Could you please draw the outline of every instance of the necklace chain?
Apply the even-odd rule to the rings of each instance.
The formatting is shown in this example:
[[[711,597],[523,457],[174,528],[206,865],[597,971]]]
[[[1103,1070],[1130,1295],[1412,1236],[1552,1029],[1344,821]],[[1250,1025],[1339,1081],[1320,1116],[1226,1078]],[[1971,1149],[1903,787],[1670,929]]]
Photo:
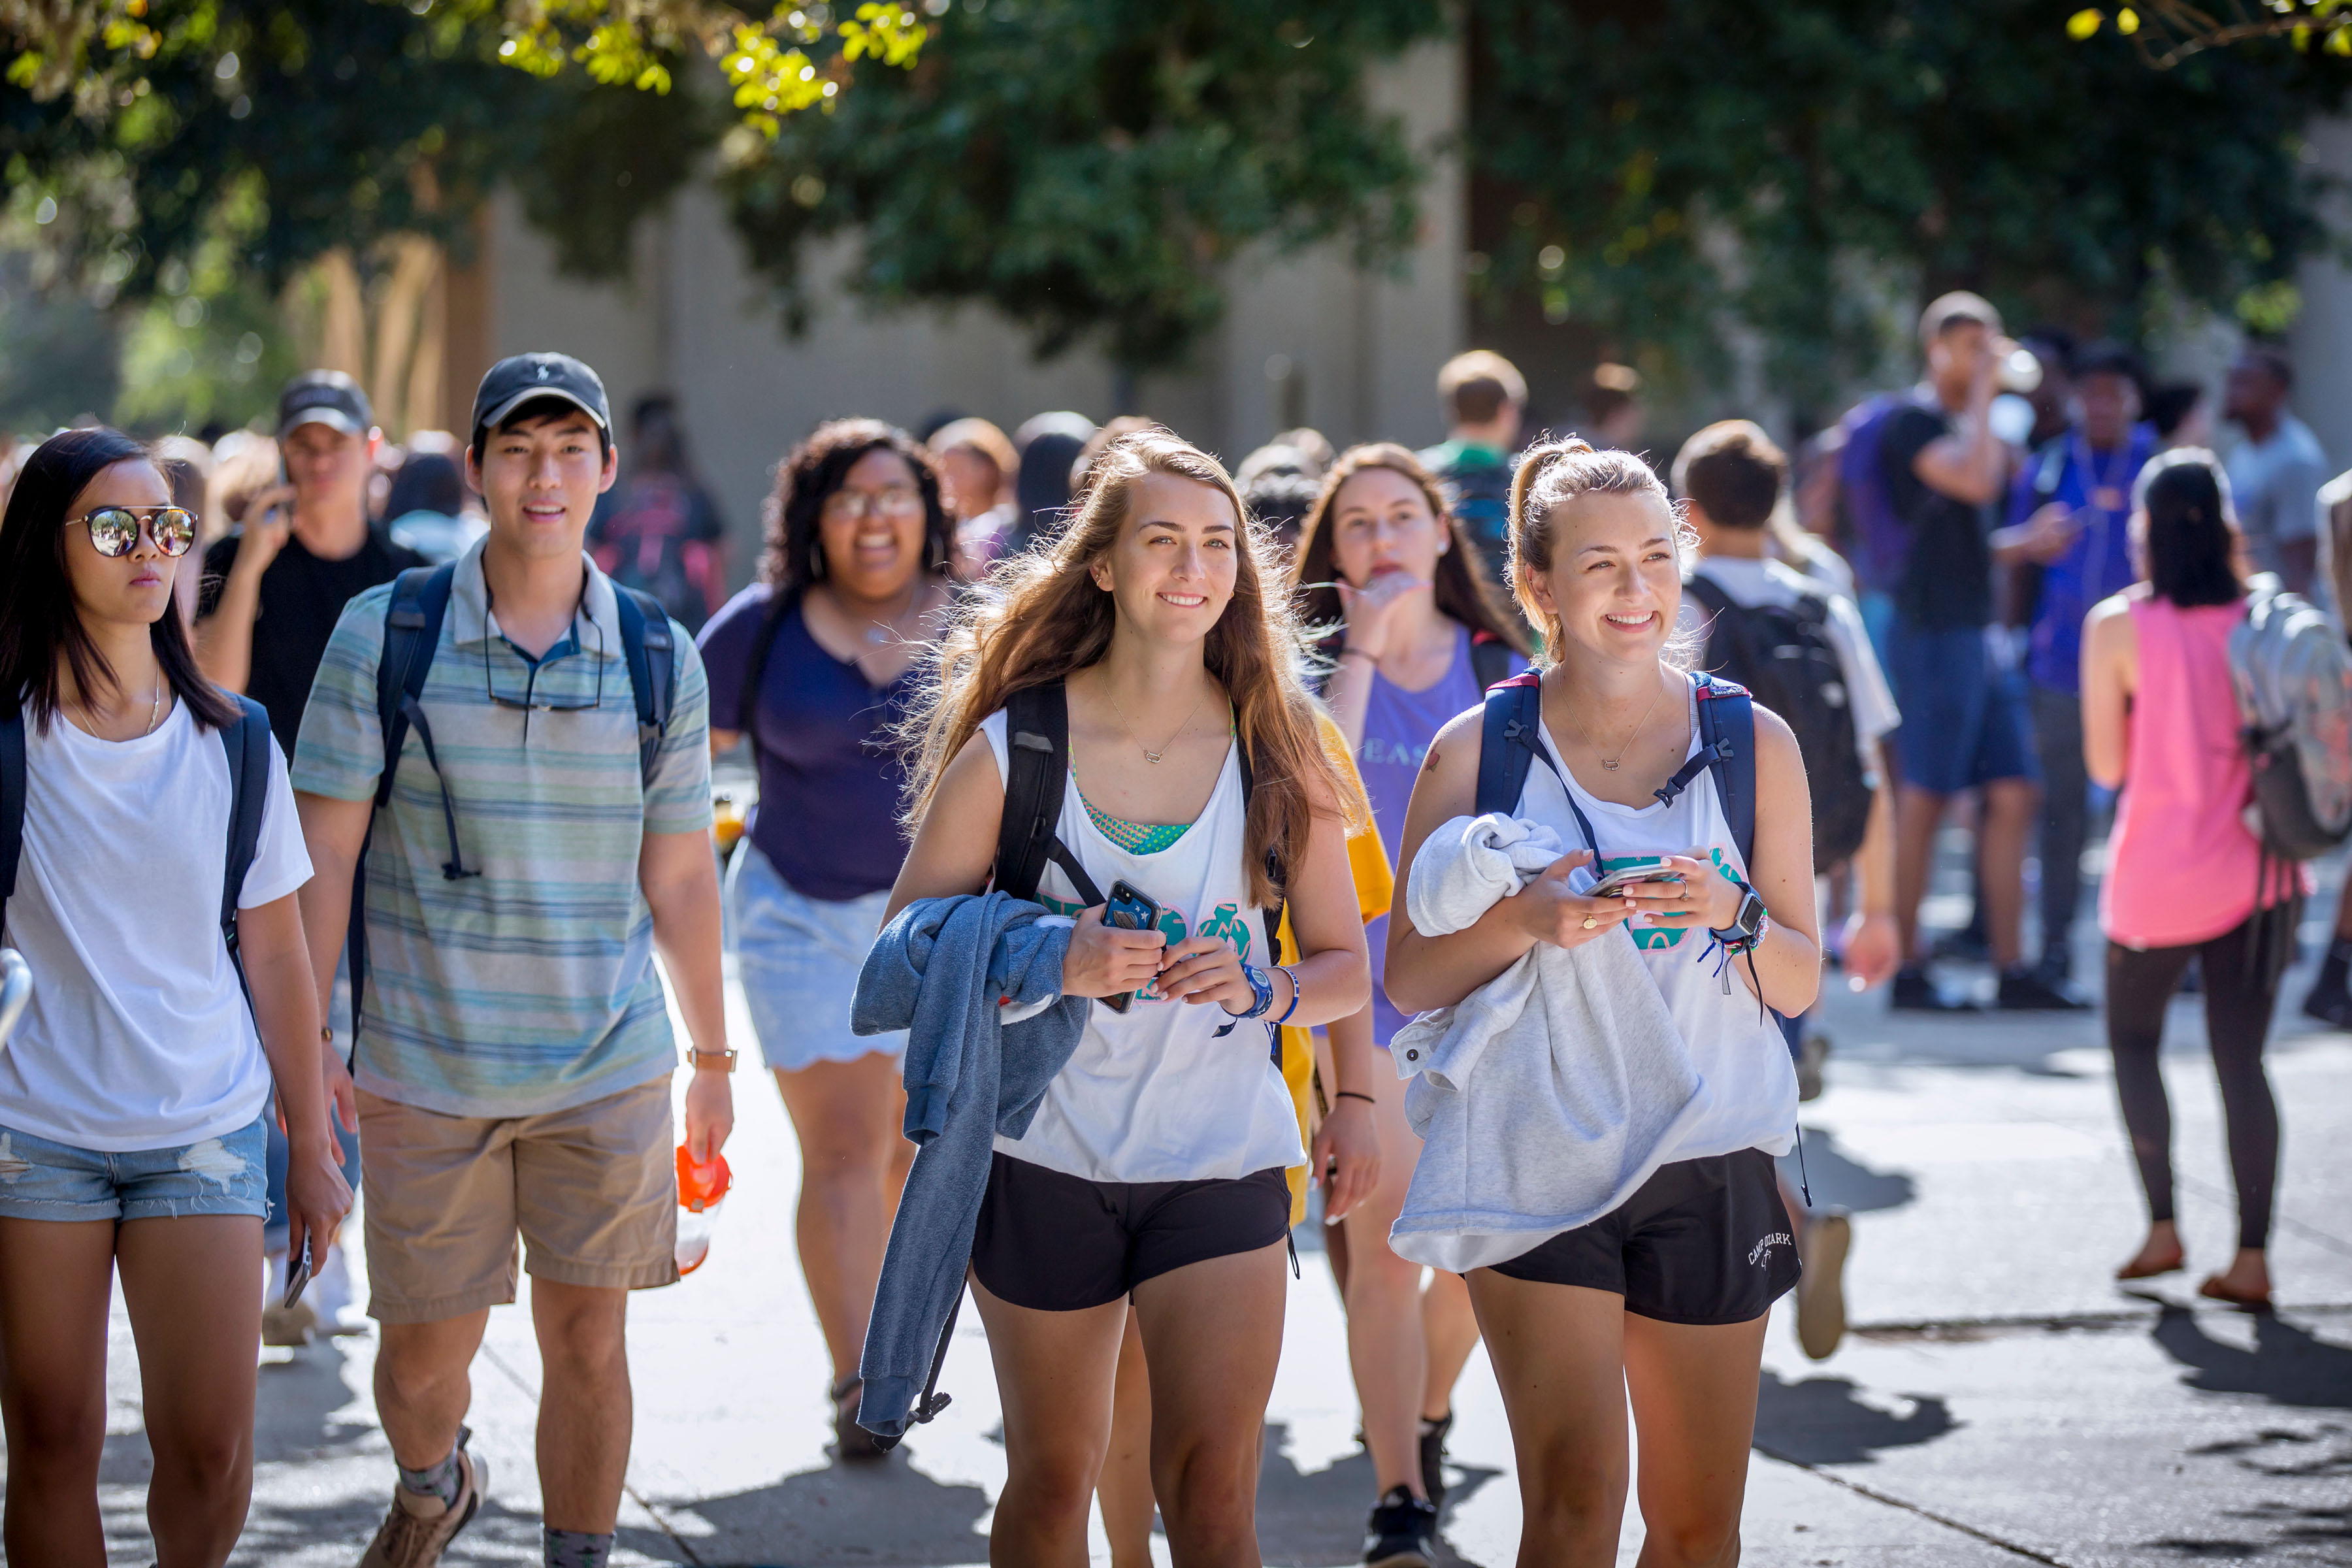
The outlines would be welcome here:
[[[903,622],[920,604],[925,595],[928,584],[919,573],[910,585],[906,601],[888,616],[873,618],[865,634],[866,642],[878,646],[886,644],[895,637],[904,641]]]
[[[1205,689],[1184,720],[1160,748],[1156,750],[1143,744],[1106,680],[1105,691],[1127,731],[1142,752],[1148,763],[1156,765],[1161,763],[1167,751],[1188,729],[1206,700]]]
[[[1606,771],[1618,771],[1624,754],[1643,731],[1663,695],[1664,685],[1661,681],[1654,693],[1652,701],[1613,757],[1601,755],[1601,748],[1591,736],[1574,707],[1570,707],[1570,715],[1586,742]]]

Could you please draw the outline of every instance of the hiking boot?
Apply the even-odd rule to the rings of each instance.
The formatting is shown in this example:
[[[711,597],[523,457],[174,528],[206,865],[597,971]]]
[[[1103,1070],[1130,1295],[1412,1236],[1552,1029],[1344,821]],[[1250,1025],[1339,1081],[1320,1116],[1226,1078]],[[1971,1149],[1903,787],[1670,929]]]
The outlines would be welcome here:
[[[886,1459],[889,1452],[874,1435],[857,1424],[856,1414],[862,1396],[863,1380],[854,1376],[828,1386],[828,1396],[833,1405],[837,1457],[843,1461],[861,1463]]]
[[[289,1309],[274,1300],[263,1309],[261,1323],[261,1343],[272,1347],[300,1347],[309,1344],[319,1321],[315,1308],[308,1300],[299,1300]]]
[[[1797,1291],[1796,1325],[1800,1346],[1810,1359],[1820,1361],[1831,1356],[1842,1340],[1846,1325],[1842,1275],[1853,1236],[1850,1217],[1843,1208],[1822,1211],[1800,1227],[1799,1251],[1801,1273]]]
[[[1433,1504],[1412,1496],[1407,1487],[1401,1485],[1391,1489],[1370,1512],[1367,1528],[1368,1542],[1363,1561],[1368,1568],[1434,1568],[1438,1510]]]
[[[2300,1006],[2304,1015],[2337,1029],[2352,1029],[2352,984],[2347,984],[2347,964],[2340,938],[2323,960],[2319,973]]]
[[[487,1487],[487,1464],[466,1451],[471,1430],[461,1426],[456,1451],[462,1488],[455,1503],[445,1504],[438,1496],[416,1493],[396,1484],[392,1509],[361,1562],[360,1568],[434,1568],[451,1542],[478,1510]]]
[[[2062,984],[2029,969],[2002,973],[2000,980],[1997,1005],[2000,1010],[2063,1011],[2088,1010],[2092,1005]]]
[[[1898,972],[1891,984],[1889,1007],[1895,1010],[1959,1013],[1973,1013],[1980,1010],[1977,1003],[1964,996],[1948,994],[1939,989],[1924,968],[1906,968]]]
[[[1442,1508],[1446,1488],[1444,1473],[1445,1440],[1454,1417],[1450,1409],[1446,1415],[1434,1421],[1422,1417],[1419,1426],[1420,1462],[1425,1494],[1433,1510]]]

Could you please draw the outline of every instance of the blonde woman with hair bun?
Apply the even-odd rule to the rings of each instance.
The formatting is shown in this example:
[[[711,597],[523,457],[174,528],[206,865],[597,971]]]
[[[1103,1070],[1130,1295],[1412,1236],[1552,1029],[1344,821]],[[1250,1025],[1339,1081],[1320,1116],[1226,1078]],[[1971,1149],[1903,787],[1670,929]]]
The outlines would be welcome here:
[[[1010,772],[1005,702],[1016,692],[1057,686],[1066,705],[1068,773],[1053,832],[1097,889],[1125,881],[1160,907],[1156,930],[1111,928],[1059,861],[1045,869],[1037,900],[1076,919],[1063,994],[1133,1000],[1124,1012],[1098,1005],[1023,1137],[999,1136],[974,1240],[970,1275],[1002,1391],[1008,1476],[992,1523],[991,1561],[1050,1568],[1085,1565],[1091,1498],[1109,1445],[1114,1380],[1131,1298],[1149,1361],[1152,1483],[1176,1563],[1254,1565],[1261,1429],[1281,1346],[1290,1197],[1284,1173],[1307,1157],[1265,1024],[1317,1025],[1354,1015],[1370,998],[1363,929],[1348,863],[1338,776],[1319,741],[1298,629],[1229,477],[1213,458],[1154,427],[1117,438],[1096,458],[1068,528],[1047,547],[1002,562],[951,628],[911,726],[920,743],[910,817],[916,834],[887,915],[919,899],[979,892],[990,880]],[[1286,904],[1301,959],[1276,965],[1267,935],[1276,907]]]
[[[1509,814],[1552,830],[1571,850],[1465,929],[1437,937],[1416,931],[1409,912],[1414,858],[1441,825],[1474,815],[1482,735],[1481,713],[1465,713],[1440,732],[1414,790],[1398,863],[1402,871],[1388,934],[1386,989],[1405,1011],[1478,1005],[1474,994],[1537,946],[1632,942],[1702,1087],[1662,1127],[1632,1194],[1592,1222],[1551,1233],[1520,1230],[1534,1245],[1466,1275],[1512,1428],[1524,1512],[1519,1564],[1613,1564],[1629,1476],[1628,1396],[1640,1434],[1644,1563],[1734,1562],[1767,1312],[1798,1275],[1790,1221],[1777,1191],[1773,1158],[1791,1147],[1798,1107],[1793,1065],[1773,1012],[1799,1014],[1815,998],[1820,971],[1807,787],[1794,736],[1778,717],[1754,710],[1752,863],[1736,842],[1712,768],[1699,764],[1699,701],[1725,700],[1688,670],[1674,642],[1688,531],[1655,475],[1636,458],[1570,438],[1535,447],[1516,475],[1511,511],[1511,588],[1543,640],[1537,761]],[[1568,1147],[1581,1135],[1562,1122],[1512,1130],[1513,1159],[1541,1160],[1546,1138]],[[1659,875],[1601,899],[1589,896],[1596,872],[1654,865]],[[1581,1038],[1560,1055],[1607,1073],[1614,1041]],[[1472,1187],[1466,1207],[1507,1205],[1507,1194]],[[1504,1179],[1474,1163],[1472,1178]]]

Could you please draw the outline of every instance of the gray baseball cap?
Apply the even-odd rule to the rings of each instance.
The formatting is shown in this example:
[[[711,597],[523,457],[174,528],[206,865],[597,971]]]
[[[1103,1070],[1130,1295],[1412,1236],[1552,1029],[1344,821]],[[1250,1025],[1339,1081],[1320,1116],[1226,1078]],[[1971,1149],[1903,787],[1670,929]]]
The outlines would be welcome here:
[[[300,425],[320,423],[349,435],[364,437],[374,425],[371,403],[356,380],[343,372],[316,369],[296,376],[284,389],[278,404],[277,432],[281,438]]]

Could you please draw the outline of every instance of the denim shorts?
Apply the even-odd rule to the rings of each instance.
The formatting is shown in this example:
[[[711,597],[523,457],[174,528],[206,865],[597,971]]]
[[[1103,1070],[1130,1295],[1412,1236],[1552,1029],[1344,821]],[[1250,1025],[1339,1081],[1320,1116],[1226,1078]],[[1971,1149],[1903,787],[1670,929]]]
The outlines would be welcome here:
[[[180,1146],[133,1152],[97,1152],[49,1141],[0,1126],[0,1217],[55,1221],[130,1220],[219,1215],[267,1217],[265,1163],[267,1113],[236,1132]]]
[[[1903,719],[1895,745],[1904,782],[1933,795],[1948,795],[1997,780],[2039,777],[2031,715],[2021,676],[1995,662],[1984,627],[1919,628],[1897,617],[1889,636],[1889,670]]]
[[[764,1059],[771,1068],[797,1071],[821,1061],[846,1062],[874,1052],[903,1054],[905,1033],[860,1037],[850,1032],[851,1007],[860,971],[879,930],[889,892],[886,889],[843,901],[809,898],[790,887],[762,853],[746,838],[736,850],[728,882],[740,980]]]

